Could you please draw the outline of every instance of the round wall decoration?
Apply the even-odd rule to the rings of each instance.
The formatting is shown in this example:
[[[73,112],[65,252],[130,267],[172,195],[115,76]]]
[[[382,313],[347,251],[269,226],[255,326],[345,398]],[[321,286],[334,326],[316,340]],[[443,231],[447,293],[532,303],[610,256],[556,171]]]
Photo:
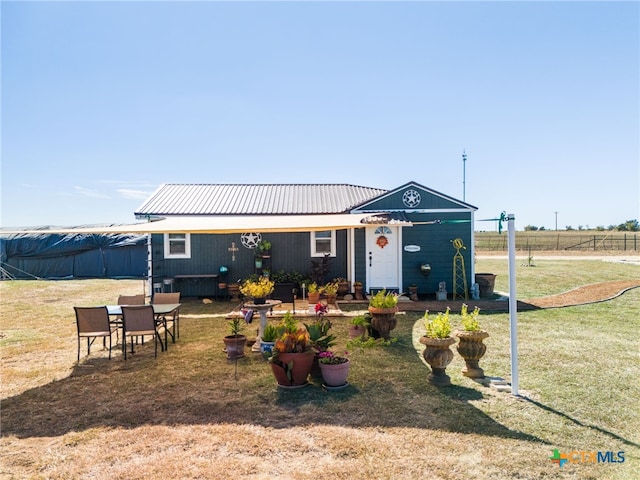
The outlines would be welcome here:
[[[243,233],[241,236],[241,242],[244,247],[250,249],[255,249],[261,240],[261,233]]]
[[[402,199],[404,205],[411,208],[416,207],[420,204],[421,198],[420,193],[415,190],[411,189],[404,192]]]
[[[377,238],[376,243],[380,248],[384,248],[389,242],[386,236],[382,235]]]

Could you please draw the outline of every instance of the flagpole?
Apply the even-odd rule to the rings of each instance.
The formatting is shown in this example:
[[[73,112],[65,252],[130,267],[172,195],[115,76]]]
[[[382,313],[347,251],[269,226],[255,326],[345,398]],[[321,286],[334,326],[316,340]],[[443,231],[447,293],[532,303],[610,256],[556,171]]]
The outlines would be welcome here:
[[[508,216],[508,249],[509,283],[509,300],[511,356],[511,385],[512,395],[519,396],[518,359],[517,340],[517,300],[516,285],[515,262],[515,216],[511,212]]]

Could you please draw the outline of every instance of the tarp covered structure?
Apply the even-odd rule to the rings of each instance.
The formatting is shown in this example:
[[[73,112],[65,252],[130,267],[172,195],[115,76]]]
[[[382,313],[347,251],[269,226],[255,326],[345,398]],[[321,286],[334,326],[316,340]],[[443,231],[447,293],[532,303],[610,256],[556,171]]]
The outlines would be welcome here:
[[[39,278],[56,279],[79,278],[145,278],[147,273],[147,237],[141,234],[53,233],[47,229],[32,233],[6,234],[3,230],[0,239],[0,257],[3,277],[25,279]],[[73,228],[68,232],[76,232]]]

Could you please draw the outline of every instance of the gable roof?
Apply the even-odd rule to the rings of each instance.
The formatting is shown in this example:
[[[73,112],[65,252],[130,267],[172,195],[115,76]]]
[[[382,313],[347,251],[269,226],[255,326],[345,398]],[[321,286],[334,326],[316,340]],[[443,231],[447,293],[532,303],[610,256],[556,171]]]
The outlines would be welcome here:
[[[386,190],[347,184],[164,184],[134,212],[137,217],[173,215],[277,215],[348,213],[354,207],[385,193]]]
[[[409,182],[392,190],[387,191],[375,198],[364,202],[353,210],[353,212],[377,212],[382,211],[386,212],[403,211],[407,212],[460,211],[476,211],[477,207],[440,192],[424,186],[415,182]],[[403,195],[410,191],[412,195],[411,201],[407,201]]]

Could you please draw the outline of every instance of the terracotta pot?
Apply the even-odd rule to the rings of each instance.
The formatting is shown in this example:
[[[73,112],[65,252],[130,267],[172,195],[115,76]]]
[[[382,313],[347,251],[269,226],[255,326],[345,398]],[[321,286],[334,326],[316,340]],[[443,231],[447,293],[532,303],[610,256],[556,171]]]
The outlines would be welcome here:
[[[465,367],[462,368],[463,375],[472,378],[484,378],[484,371],[479,366],[478,362],[484,355],[486,351],[486,346],[482,341],[489,336],[488,332],[480,330],[481,331],[456,331],[459,342],[456,348],[458,352],[465,361]]]
[[[366,331],[364,326],[360,325],[351,325],[348,330],[349,338],[355,338],[362,337]]]
[[[240,293],[240,289],[239,291],[240,285],[237,283],[231,283],[229,284],[228,285],[228,292],[231,297],[232,302],[233,301],[238,301],[239,299]]]
[[[320,368],[324,382],[327,386],[336,387],[344,385],[347,383],[347,379],[350,367],[350,360],[347,359],[346,363],[338,364],[326,364],[320,363]]]
[[[240,358],[245,356],[244,349],[247,339],[246,335],[230,335],[223,338],[228,359],[232,359]]]
[[[372,314],[371,326],[380,336],[386,340],[390,340],[390,331],[394,329],[397,325],[397,321],[394,314],[398,311],[398,307],[386,308],[368,307],[368,311]]]
[[[426,348],[423,353],[424,360],[430,365],[432,371],[428,378],[428,383],[438,386],[446,386],[451,385],[450,378],[446,373],[446,367],[450,364],[453,359],[453,353],[449,347],[456,342],[455,337],[439,338],[433,338],[424,336],[420,338],[420,343],[424,344]]]
[[[320,297],[320,293],[319,292],[315,292],[313,293],[308,293],[308,298],[309,304],[315,304],[319,302]]]
[[[276,379],[278,386],[285,388],[305,386],[308,382],[308,377],[310,373],[315,355],[313,351],[302,353],[280,353],[270,361],[273,374]]]
[[[331,304],[335,305],[336,304],[337,296],[338,295],[326,295],[327,304]]]

